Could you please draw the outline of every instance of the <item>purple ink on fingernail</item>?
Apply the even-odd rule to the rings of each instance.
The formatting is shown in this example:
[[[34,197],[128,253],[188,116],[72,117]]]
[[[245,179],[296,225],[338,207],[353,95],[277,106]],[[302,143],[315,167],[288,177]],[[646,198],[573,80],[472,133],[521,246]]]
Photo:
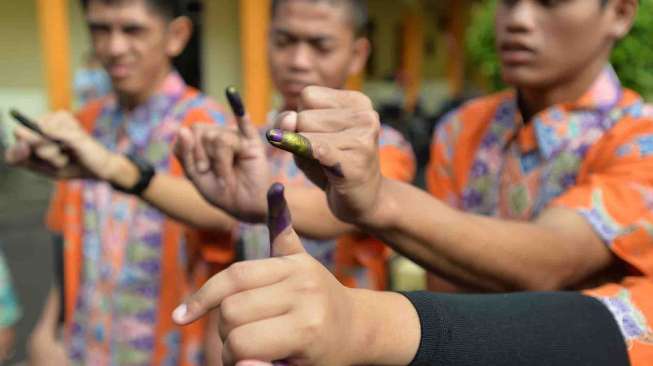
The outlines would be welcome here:
[[[245,111],[241,96],[240,95],[237,90],[234,86],[230,86],[226,88],[225,93],[228,101],[235,115],[239,118],[245,116]]]
[[[275,239],[285,230],[291,225],[291,216],[284,195],[284,186],[279,183],[275,183],[270,188],[267,195],[268,203],[268,227],[270,235],[270,253],[273,254],[273,250],[272,246]]]
[[[283,139],[283,131],[282,131],[278,129],[272,129],[267,132],[266,136],[268,140],[268,141],[276,143],[281,143]]]

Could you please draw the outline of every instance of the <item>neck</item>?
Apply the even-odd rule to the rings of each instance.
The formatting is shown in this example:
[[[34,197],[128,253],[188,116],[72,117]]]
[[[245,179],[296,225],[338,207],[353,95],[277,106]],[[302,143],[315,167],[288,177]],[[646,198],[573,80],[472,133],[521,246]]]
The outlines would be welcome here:
[[[519,100],[519,107],[524,121],[527,122],[538,113],[552,106],[563,103],[575,102],[585,94],[602,71],[607,62],[607,58],[600,57],[596,59],[593,63],[580,72],[551,86],[530,88],[526,87],[518,88]]]
[[[133,93],[118,93],[118,101],[121,108],[126,111],[131,111],[143,104],[147,103],[150,97],[156,93],[172,70],[171,66],[162,68],[160,72],[156,74],[141,92]]]

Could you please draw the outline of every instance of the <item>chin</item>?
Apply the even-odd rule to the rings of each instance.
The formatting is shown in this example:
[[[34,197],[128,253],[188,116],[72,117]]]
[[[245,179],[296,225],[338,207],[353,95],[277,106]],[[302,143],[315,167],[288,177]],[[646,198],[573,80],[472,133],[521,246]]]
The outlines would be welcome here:
[[[542,72],[537,70],[529,70],[522,68],[502,68],[502,79],[506,84],[515,88],[538,88],[544,86],[546,82]]]
[[[122,80],[118,81],[113,81],[112,84],[114,90],[117,94],[126,95],[133,95],[138,94],[142,87],[140,87],[138,83],[132,80]]]

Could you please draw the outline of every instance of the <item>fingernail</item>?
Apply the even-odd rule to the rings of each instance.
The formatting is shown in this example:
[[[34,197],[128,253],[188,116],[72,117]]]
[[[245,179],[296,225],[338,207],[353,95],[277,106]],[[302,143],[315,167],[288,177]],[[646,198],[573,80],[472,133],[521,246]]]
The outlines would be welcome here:
[[[273,253],[272,243],[279,235],[291,225],[291,216],[284,195],[284,186],[279,183],[275,183],[270,188],[267,195],[269,212],[268,217],[268,226],[270,234],[271,256]]]
[[[185,317],[186,317],[187,311],[188,308],[186,304],[181,304],[173,311],[172,315],[173,319],[177,322],[183,322]]]
[[[283,131],[276,129],[272,129],[267,132],[267,138],[270,142],[275,143],[281,143],[283,139],[283,135],[284,135]]]
[[[268,131],[266,135],[269,142],[274,146],[304,158],[309,159],[313,159],[314,156],[311,144],[309,140],[300,134],[290,132],[286,132],[277,129],[273,129]]]
[[[278,364],[276,363],[271,363],[259,361],[249,360],[247,361],[243,361],[238,363],[237,366],[275,366]],[[278,365],[281,366],[281,364]],[[283,364],[286,365],[288,364]]]
[[[245,114],[244,106],[240,94],[234,86],[230,86],[226,88],[225,93],[228,101],[234,114],[238,117],[243,117]]]

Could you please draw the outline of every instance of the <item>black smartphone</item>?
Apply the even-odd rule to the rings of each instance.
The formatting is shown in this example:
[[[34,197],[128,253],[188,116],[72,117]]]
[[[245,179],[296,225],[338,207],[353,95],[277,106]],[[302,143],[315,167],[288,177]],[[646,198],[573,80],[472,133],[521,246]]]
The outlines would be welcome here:
[[[38,134],[42,137],[50,141],[60,144],[60,142],[45,134],[38,124],[15,109],[11,109],[9,112],[12,117],[22,125],[27,128]]]

